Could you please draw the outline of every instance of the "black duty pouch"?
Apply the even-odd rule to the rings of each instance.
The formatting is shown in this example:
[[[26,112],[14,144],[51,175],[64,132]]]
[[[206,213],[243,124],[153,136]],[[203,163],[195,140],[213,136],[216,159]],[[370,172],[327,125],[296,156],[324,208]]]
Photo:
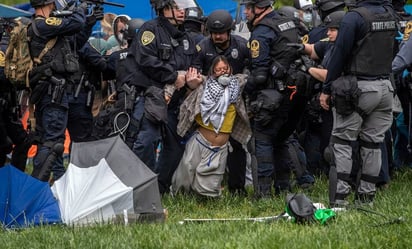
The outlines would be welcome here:
[[[63,48],[64,56],[64,67],[66,72],[69,73],[74,73],[79,71],[79,61],[76,51],[72,52],[69,41],[66,38],[64,41],[64,50]]]
[[[30,104],[38,104],[38,103],[45,94],[47,94],[47,93],[49,86],[50,83],[49,82],[40,80],[41,81],[38,81],[34,88],[32,90],[30,97]]]
[[[274,89],[264,89],[259,91],[258,91],[257,95],[256,100],[251,102],[250,106],[251,110],[254,115],[254,120],[264,126],[270,122],[274,116],[274,112],[278,109],[281,104],[283,100],[283,96],[278,90]]]
[[[162,123],[166,124],[167,122],[168,117],[167,110],[168,107],[164,96],[164,90],[160,88],[154,86],[150,86],[152,87],[147,88],[144,95],[145,96],[144,111],[145,117],[152,122],[156,124],[162,124]]]
[[[358,109],[359,98],[361,94],[361,90],[358,88],[358,84],[356,76],[352,75],[346,75],[340,77],[331,83],[331,87],[332,103],[335,107],[337,113],[341,115],[346,116],[351,114]]]

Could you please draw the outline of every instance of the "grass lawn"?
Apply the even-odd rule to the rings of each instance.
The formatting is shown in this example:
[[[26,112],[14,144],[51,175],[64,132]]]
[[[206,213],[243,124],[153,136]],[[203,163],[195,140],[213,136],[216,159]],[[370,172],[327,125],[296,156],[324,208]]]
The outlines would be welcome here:
[[[0,230],[0,248],[51,248],[55,249],[66,248],[219,248],[359,248],[412,248],[412,203],[411,198],[412,169],[401,172],[397,172],[395,178],[387,189],[378,191],[373,208],[367,208],[386,216],[386,218],[375,214],[354,209],[338,213],[336,218],[324,226],[318,224],[306,225],[295,224],[290,221],[277,221],[269,223],[242,221],[198,223],[191,223],[179,224],[184,218],[245,218],[252,217],[273,216],[282,212],[285,204],[283,196],[265,200],[253,200],[251,192],[247,198],[241,197],[233,197],[224,191],[223,197],[217,200],[201,200],[191,196],[163,197],[163,205],[168,211],[168,217],[165,223],[157,224],[131,224],[127,226],[121,225],[105,224],[88,227],[73,227],[61,225],[37,227],[14,231]],[[326,178],[317,179],[316,185],[310,192],[306,192],[313,202],[327,203],[328,196]],[[406,220],[399,224],[388,224],[391,218],[402,217]]]

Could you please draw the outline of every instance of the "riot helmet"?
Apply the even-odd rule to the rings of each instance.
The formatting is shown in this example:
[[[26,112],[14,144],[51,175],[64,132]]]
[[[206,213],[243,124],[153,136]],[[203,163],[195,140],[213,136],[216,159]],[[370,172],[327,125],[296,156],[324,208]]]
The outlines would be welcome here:
[[[332,13],[325,17],[324,22],[327,28],[334,28],[339,29],[340,24],[343,18],[346,13],[345,11],[336,11]]]
[[[204,23],[204,18],[202,9],[198,7],[194,7],[190,8],[187,8],[185,11],[185,22],[188,21],[200,23]]]
[[[250,4],[259,8],[263,8],[271,6],[273,2],[273,0],[241,0],[240,3],[240,5],[246,5]]]
[[[255,0],[254,6],[259,8],[263,8],[271,6],[273,2],[272,0]]]
[[[222,10],[216,10],[211,13],[210,14],[207,19],[206,24],[207,29],[211,32],[218,33],[222,33],[231,30],[233,26],[233,19],[229,12],[221,9]]]
[[[133,38],[140,28],[145,22],[143,19],[139,18],[133,18],[128,21],[126,25],[126,28],[123,33],[124,33],[124,39],[130,40],[134,39]]]
[[[296,9],[307,10],[311,9],[313,8],[313,4],[311,0],[294,0],[294,6]]]
[[[278,9],[278,13],[283,16],[285,16],[291,18],[298,18],[299,20],[299,15],[298,11],[295,7],[291,6],[285,6],[287,5],[283,6]]]
[[[322,20],[328,15],[335,11],[343,10],[345,6],[345,2],[342,0],[316,0],[315,4],[316,8],[317,6],[318,12]]]
[[[152,7],[158,14],[160,10],[161,10],[167,6],[172,6],[174,3],[180,9],[184,9],[188,8],[197,7],[196,2],[195,4],[194,0],[150,0],[150,3]]]
[[[30,0],[30,5],[34,8],[36,8],[44,6],[49,4],[54,3],[54,0]]]

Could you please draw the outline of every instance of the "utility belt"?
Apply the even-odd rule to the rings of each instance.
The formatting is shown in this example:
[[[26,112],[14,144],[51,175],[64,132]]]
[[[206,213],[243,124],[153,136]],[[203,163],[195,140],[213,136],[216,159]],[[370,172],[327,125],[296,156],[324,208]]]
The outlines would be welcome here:
[[[373,76],[368,76],[356,75],[357,80],[369,81],[382,80],[390,80],[390,76],[389,75]]]
[[[302,70],[300,65],[295,64],[291,64],[288,70],[279,63],[275,61],[271,66],[271,75],[270,79],[266,88],[272,88],[277,90],[282,93],[295,95],[296,94],[301,96],[310,97],[314,94],[315,85],[316,81],[314,81],[310,75]],[[288,89],[291,91],[284,91]]]
[[[127,112],[131,113],[133,111],[137,98],[144,96],[144,89],[140,87],[135,87],[137,86],[133,85],[130,86],[126,84],[123,84],[119,93],[118,96],[119,99],[124,100],[124,108]]]
[[[51,102],[55,104],[61,104],[67,85],[66,79],[62,78],[59,78],[55,76],[50,76],[45,80],[41,79],[37,81],[33,89],[32,88],[32,93],[30,99],[30,103],[33,104],[37,104],[42,98],[46,94],[50,96],[51,96]]]

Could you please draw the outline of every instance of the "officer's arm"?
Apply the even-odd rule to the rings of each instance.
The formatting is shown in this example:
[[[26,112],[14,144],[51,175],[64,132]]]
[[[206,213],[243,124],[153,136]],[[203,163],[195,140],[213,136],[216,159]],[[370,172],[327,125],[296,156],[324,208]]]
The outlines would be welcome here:
[[[331,90],[330,91],[331,82],[340,77],[343,71],[345,64],[349,58],[354,45],[356,41],[359,37],[356,37],[355,34],[359,34],[360,26],[360,22],[364,23],[363,20],[358,13],[348,12],[344,17],[340,25],[340,28],[336,40],[335,45],[331,53],[331,57],[330,61],[327,66],[327,71],[328,71],[324,86],[323,87],[322,92],[326,94],[330,94]]]
[[[50,17],[46,19],[42,22],[37,21],[36,24],[40,34],[44,37],[67,36],[73,35],[82,31],[85,25],[86,17],[83,9],[78,8],[74,10],[70,16],[64,18],[54,17]]]
[[[324,82],[326,78],[327,73],[327,69],[312,67],[308,69],[308,73],[314,78],[322,82]]]
[[[89,42],[87,42],[78,53],[84,58],[88,65],[89,65],[101,72],[105,71],[107,67],[107,63],[105,58],[92,46],[91,46]]]
[[[161,53],[162,53],[157,46],[156,36],[154,32],[149,29],[145,30],[141,28],[139,32],[137,37],[138,39],[131,48],[135,56],[136,62],[140,67],[145,74],[150,76],[153,80],[159,82],[163,84],[174,84],[178,76],[178,74],[174,69],[169,63],[163,61],[159,58]]]
[[[399,51],[396,55],[392,62],[392,69],[393,73],[398,74],[400,73],[412,64],[412,39],[410,39],[410,36],[407,36],[408,39],[402,42],[403,43]]]

